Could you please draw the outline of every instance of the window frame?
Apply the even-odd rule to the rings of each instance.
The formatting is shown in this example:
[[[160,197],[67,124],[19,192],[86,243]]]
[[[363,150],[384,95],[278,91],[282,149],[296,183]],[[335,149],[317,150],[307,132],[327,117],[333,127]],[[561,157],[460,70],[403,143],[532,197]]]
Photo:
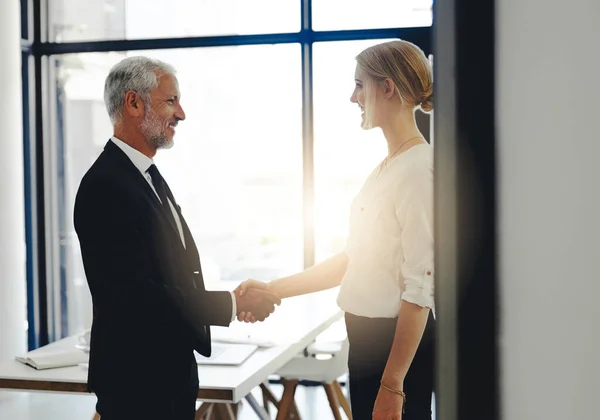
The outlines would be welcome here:
[[[303,199],[303,232],[304,268],[313,265],[315,261],[314,193],[313,61],[313,44],[319,42],[349,41],[388,38],[399,38],[415,43],[428,55],[432,53],[432,27],[363,29],[354,30],[314,31],[312,25],[312,0],[300,0],[301,14],[301,30],[296,33],[208,36],[192,37],[57,43],[47,41],[48,13],[48,0],[21,0],[23,29],[22,38],[23,88],[23,115],[27,260],[28,349],[34,349],[66,336],[69,332],[62,325],[67,317],[67,305],[60,301],[61,289],[55,297],[57,282],[65,283],[55,269],[60,259],[58,247],[59,238],[55,236],[56,217],[50,210],[50,203],[60,201],[54,192],[61,188],[53,184],[56,174],[49,173],[53,167],[48,160],[50,155],[56,155],[56,145],[50,144],[52,122],[50,114],[55,95],[50,93],[52,67],[48,65],[50,56],[79,53],[192,48],[293,43],[301,45]]]

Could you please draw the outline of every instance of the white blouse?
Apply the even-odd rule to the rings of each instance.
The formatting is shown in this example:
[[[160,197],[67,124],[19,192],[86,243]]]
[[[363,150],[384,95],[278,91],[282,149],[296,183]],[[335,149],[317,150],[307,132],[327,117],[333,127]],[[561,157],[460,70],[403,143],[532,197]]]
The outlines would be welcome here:
[[[392,318],[398,316],[402,300],[424,307],[434,308],[434,242],[433,219],[433,148],[428,144],[419,144],[392,158],[378,176],[379,166],[373,171],[352,203],[350,222],[350,231],[345,251],[348,257],[348,267],[342,280],[338,301],[340,309],[358,316]]]

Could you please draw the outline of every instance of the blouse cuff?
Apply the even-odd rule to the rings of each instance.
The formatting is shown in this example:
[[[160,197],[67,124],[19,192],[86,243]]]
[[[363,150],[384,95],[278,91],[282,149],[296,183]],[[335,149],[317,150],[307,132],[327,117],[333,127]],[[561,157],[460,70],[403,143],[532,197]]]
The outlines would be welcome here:
[[[419,306],[433,308],[434,306],[434,274],[433,267],[430,266],[425,268],[420,276],[409,277],[405,278],[405,290],[402,296],[402,300],[412,303]]]

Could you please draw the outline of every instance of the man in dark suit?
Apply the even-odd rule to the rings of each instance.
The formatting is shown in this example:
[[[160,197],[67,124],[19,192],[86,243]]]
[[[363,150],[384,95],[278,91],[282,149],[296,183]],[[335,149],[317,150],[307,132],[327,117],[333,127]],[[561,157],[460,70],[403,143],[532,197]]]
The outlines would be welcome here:
[[[114,66],[107,77],[105,87],[105,103],[114,128],[114,135],[81,181],[74,208],[74,224],[79,238],[85,271],[93,302],[93,318],[88,383],[88,391],[97,393],[97,410],[103,420],[159,419],[164,420],[193,420],[198,386],[198,371],[193,349],[206,356],[211,354],[210,325],[228,326],[239,312],[250,311],[263,321],[281,301],[276,295],[260,291],[242,297],[226,292],[205,290],[198,251],[180,208],[152,159],[158,149],[171,147],[178,122],[185,119],[174,69],[166,63],[143,57],[130,57]]]

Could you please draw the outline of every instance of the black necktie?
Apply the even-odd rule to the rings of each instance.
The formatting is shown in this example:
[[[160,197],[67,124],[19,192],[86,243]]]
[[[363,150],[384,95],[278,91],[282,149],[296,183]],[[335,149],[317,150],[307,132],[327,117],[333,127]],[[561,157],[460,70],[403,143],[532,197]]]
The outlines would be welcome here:
[[[162,208],[173,225],[176,230],[178,230],[177,226],[175,222],[173,213],[169,204],[167,193],[167,184],[155,164],[152,164],[147,171],[150,175],[152,179],[152,182],[160,199]],[[210,337],[208,328],[204,325],[194,325],[201,338],[203,348],[205,352],[208,348],[210,352]],[[201,283],[203,290],[205,284]],[[175,201],[172,206],[176,206]],[[184,286],[181,290],[185,290]],[[201,276],[199,281],[202,281]]]
[[[153,184],[158,195],[160,199],[161,203],[163,209],[173,226],[177,226],[175,222],[173,214],[167,197],[166,182],[160,173],[158,169],[155,164],[152,164],[147,171],[150,175],[152,179]]]

